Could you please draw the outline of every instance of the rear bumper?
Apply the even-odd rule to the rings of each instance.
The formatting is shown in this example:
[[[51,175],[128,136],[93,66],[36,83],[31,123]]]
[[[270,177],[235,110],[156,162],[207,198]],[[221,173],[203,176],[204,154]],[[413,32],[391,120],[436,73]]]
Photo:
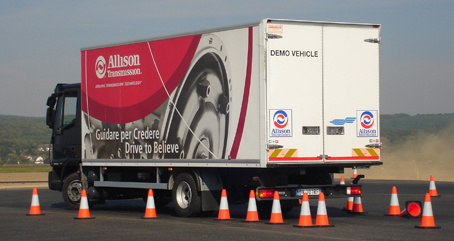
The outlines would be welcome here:
[[[271,190],[278,191],[280,200],[297,200],[302,198],[303,194],[302,190],[319,190],[318,192],[314,192],[308,196],[312,198],[318,197],[319,192],[323,192],[326,197],[333,198],[337,198],[349,196],[361,196],[359,195],[348,195],[346,190],[350,187],[361,187],[363,186],[358,184],[348,185],[343,185],[337,184],[339,185],[301,185],[289,186],[267,187],[259,187],[256,189],[256,193],[259,194],[261,190]],[[262,201],[273,200],[273,197],[260,197],[260,195],[257,195],[257,201]]]

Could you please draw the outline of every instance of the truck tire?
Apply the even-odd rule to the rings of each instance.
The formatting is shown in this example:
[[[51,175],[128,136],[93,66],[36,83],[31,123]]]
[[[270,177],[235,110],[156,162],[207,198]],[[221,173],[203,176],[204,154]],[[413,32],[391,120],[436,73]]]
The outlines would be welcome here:
[[[78,210],[80,206],[80,202],[82,189],[82,182],[81,182],[79,174],[75,172],[66,177],[63,183],[62,194],[65,202],[69,208],[74,210]]]
[[[184,217],[199,216],[202,210],[202,202],[200,193],[197,189],[197,185],[192,175],[185,173],[180,173],[177,177],[174,183],[172,194],[172,199],[174,208],[178,216]]]

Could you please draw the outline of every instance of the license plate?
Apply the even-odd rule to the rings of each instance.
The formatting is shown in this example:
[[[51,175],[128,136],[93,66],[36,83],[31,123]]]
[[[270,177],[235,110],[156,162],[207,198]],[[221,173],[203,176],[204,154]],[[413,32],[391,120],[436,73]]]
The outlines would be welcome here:
[[[308,188],[306,189],[297,189],[296,192],[297,196],[304,196],[302,195],[306,192],[309,195],[319,195],[321,192],[321,188]]]

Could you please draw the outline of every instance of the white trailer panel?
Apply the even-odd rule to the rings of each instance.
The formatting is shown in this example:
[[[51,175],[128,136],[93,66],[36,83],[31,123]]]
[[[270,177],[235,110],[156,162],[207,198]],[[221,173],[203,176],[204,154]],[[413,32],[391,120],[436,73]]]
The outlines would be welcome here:
[[[269,163],[312,163],[344,161],[352,162],[371,161],[379,161],[379,73],[378,57],[379,25],[360,25],[340,23],[299,22],[273,21],[268,24],[267,59],[267,76],[268,134],[270,146],[269,155]]]

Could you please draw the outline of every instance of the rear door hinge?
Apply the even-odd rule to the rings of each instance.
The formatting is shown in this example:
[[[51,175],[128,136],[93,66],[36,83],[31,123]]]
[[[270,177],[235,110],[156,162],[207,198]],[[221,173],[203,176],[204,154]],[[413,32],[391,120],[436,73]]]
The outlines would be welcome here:
[[[364,42],[375,43],[376,43],[380,44],[381,42],[381,37],[377,38],[373,38],[365,39]]]

